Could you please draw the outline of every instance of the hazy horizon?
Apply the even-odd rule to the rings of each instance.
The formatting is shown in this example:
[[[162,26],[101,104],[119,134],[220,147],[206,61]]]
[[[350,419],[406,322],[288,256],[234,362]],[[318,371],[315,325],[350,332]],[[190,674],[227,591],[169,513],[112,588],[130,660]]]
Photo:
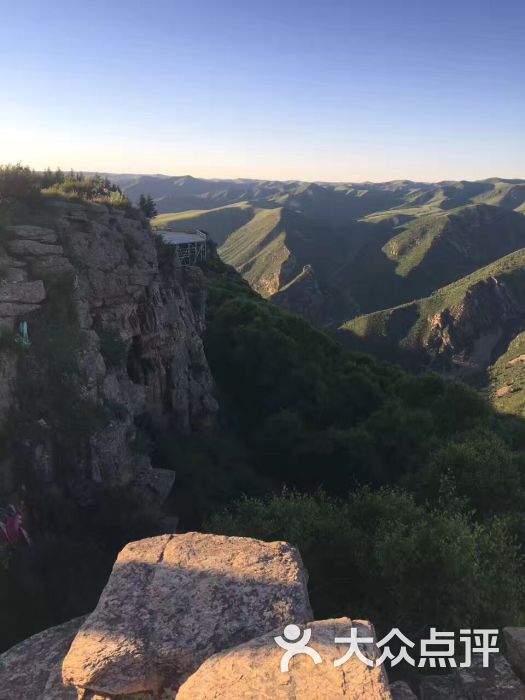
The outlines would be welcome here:
[[[55,166],[35,167],[30,163],[20,161],[0,163],[0,165],[14,165],[19,162],[21,165],[29,167],[37,172],[43,172],[49,168],[52,170],[59,169],[65,173],[72,172],[87,175],[96,174],[109,177],[128,177],[133,178],[146,177],[172,179],[183,179],[187,178],[214,181],[251,182],[294,182],[308,184],[331,185],[365,185],[370,184],[375,185],[388,184],[398,182],[411,182],[415,184],[437,184],[451,182],[481,182],[493,180],[504,181],[525,181],[525,177],[508,177],[504,175],[493,175],[483,178],[445,178],[437,180],[427,180],[404,177],[385,180],[332,180],[289,178],[272,178],[233,176],[216,177],[210,176],[200,176],[190,173],[144,172],[120,172],[108,170],[97,170],[77,168],[65,168],[59,165]]]
[[[372,3],[336,0],[326,3],[271,0],[258,8],[233,0],[220,4],[207,0],[194,4],[157,0],[145,6],[138,0],[110,4],[97,0],[74,9],[64,0],[49,5],[32,0],[5,8],[0,29],[2,66],[0,161],[27,163],[38,169],[59,164],[65,170],[156,173],[189,172],[195,177],[344,182],[479,180],[501,173],[509,179],[525,177],[525,90],[523,80],[525,45],[520,32],[525,20],[525,5],[517,0],[504,0],[496,5],[486,0],[445,1],[438,6],[407,0],[401,4],[378,0]]]

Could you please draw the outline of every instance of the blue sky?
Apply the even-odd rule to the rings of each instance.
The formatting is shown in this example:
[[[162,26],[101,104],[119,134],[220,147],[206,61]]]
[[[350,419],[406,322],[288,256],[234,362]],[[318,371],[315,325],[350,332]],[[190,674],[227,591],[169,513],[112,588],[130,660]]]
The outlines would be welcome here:
[[[525,1],[443,0],[439,3],[421,0],[266,0],[260,3],[234,0],[136,0],[79,2],[28,0],[2,0],[0,34],[0,162],[22,161],[38,168],[47,166],[101,171],[181,174],[209,177],[246,177],[346,181],[408,178],[425,180],[525,176]]]

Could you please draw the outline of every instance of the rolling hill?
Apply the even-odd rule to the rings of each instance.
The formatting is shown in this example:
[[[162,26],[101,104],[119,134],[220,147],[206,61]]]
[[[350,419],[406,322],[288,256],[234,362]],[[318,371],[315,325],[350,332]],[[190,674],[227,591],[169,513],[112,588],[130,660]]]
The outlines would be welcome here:
[[[143,192],[153,195],[161,212],[153,223],[155,227],[188,230],[202,227],[217,242],[222,259],[241,273],[254,290],[283,308],[335,333],[344,343],[411,368],[430,367],[472,378],[504,411],[520,411],[525,405],[521,396],[522,348],[525,326],[525,181],[496,178],[474,182],[419,183],[404,180],[387,183],[316,183],[245,180],[209,180],[187,177],[124,177],[121,188],[134,200]]]
[[[246,224],[255,214],[253,206],[246,202],[242,202],[211,209],[192,210],[175,213],[161,214],[155,218],[153,224],[155,228],[179,230],[200,229],[213,232],[213,239],[218,245],[222,244],[231,233]]]
[[[525,248],[522,248],[433,293],[428,297],[350,320],[341,326],[340,333],[344,341],[383,354],[395,353],[399,357],[404,351],[408,362],[462,375],[467,375],[487,369],[505,352],[511,340],[525,328]]]
[[[321,295],[327,296],[327,302],[319,305],[324,311],[315,314],[316,323],[322,326],[426,296],[525,245],[525,181],[494,179],[476,182],[421,183],[406,181],[383,183],[312,183],[245,180],[206,180],[189,177],[124,176],[121,184],[126,194],[135,201],[143,191],[153,196],[161,213],[154,221],[154,227],[186,230],[200,227],[208,232],[218,245],[221,256],[247,279],[253,288],[271,298],[300,276],[305,265],[314,276]],[[299,291],[287,289],[287,309],[303,315],[306,304]],[[277,303],[284,303],[282,294],[273,300]]]

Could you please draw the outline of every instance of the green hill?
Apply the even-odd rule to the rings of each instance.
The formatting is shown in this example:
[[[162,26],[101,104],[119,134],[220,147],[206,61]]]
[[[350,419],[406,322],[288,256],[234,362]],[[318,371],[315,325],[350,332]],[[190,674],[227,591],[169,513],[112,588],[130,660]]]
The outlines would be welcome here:
[[[473,182],[468,181],[428,183],[401,181],[378,183],[339,183],[250,180],[208,180],[190,177],[122,176],[122,190],[135,202],[142,191],[154,197],[160,214],[153,222],[154,227],[188,229],[203,228],[219,246],[222,258],[237,269],[254,288],[266,297],[276,294],[307,266],[312,268],[321,295],[332,297],[318,304],[325,311],[315,314],[319,326],[350,318],[355,313],[369,313],[424,297],[525,245],[525,181],[496,178]],[[301,284],[287,300],[289,310],[303,315],[307,300],[301,297]]]
[[[412,361],[416,355],[421,363],[466,375],[484,369],[491,365],[525,320],[525,249],[520,249],[435,292],[431,296],[353,319],[341,325],[342,337],[350,333],[346,341],[352,344],[352,339],[373,351],[392,352],[406,351]]]
[[[483,205],[471,205],[443,213],[423,216],[398,227],[401,231],[382,248],[386,256],[396,263],[396,275],[417,281],[415,293],[420,289],[427,292],[463,276],[525,245],[525,218],[514,212],[505,209]]]
[[[228,205],[218,208],[206,210],[194,210],[157,215],[152,223],[154,228],[185,230],[198,228],[212,233],[212,238],[217,245],[221,245],[232,232],[241,227],[251,219],[255,214],[253,207],[248,202],[241,202],[236,204]]]
[[[488,369],[480,379],[479,383],[491,401],[500,412],[514,414],[525,417],[525,332],[520,332],[510,343],[507,349]]]

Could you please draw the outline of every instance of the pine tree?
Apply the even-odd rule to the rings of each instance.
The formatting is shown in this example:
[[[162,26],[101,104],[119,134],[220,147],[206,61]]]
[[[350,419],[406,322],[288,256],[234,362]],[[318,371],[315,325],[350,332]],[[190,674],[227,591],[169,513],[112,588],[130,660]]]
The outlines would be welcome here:
[[[141,193],[139,201],[139,208],[145,216],[149,219],[154,218],[157,214],[157,208],[155,202],[151,196],[146,196]]]

